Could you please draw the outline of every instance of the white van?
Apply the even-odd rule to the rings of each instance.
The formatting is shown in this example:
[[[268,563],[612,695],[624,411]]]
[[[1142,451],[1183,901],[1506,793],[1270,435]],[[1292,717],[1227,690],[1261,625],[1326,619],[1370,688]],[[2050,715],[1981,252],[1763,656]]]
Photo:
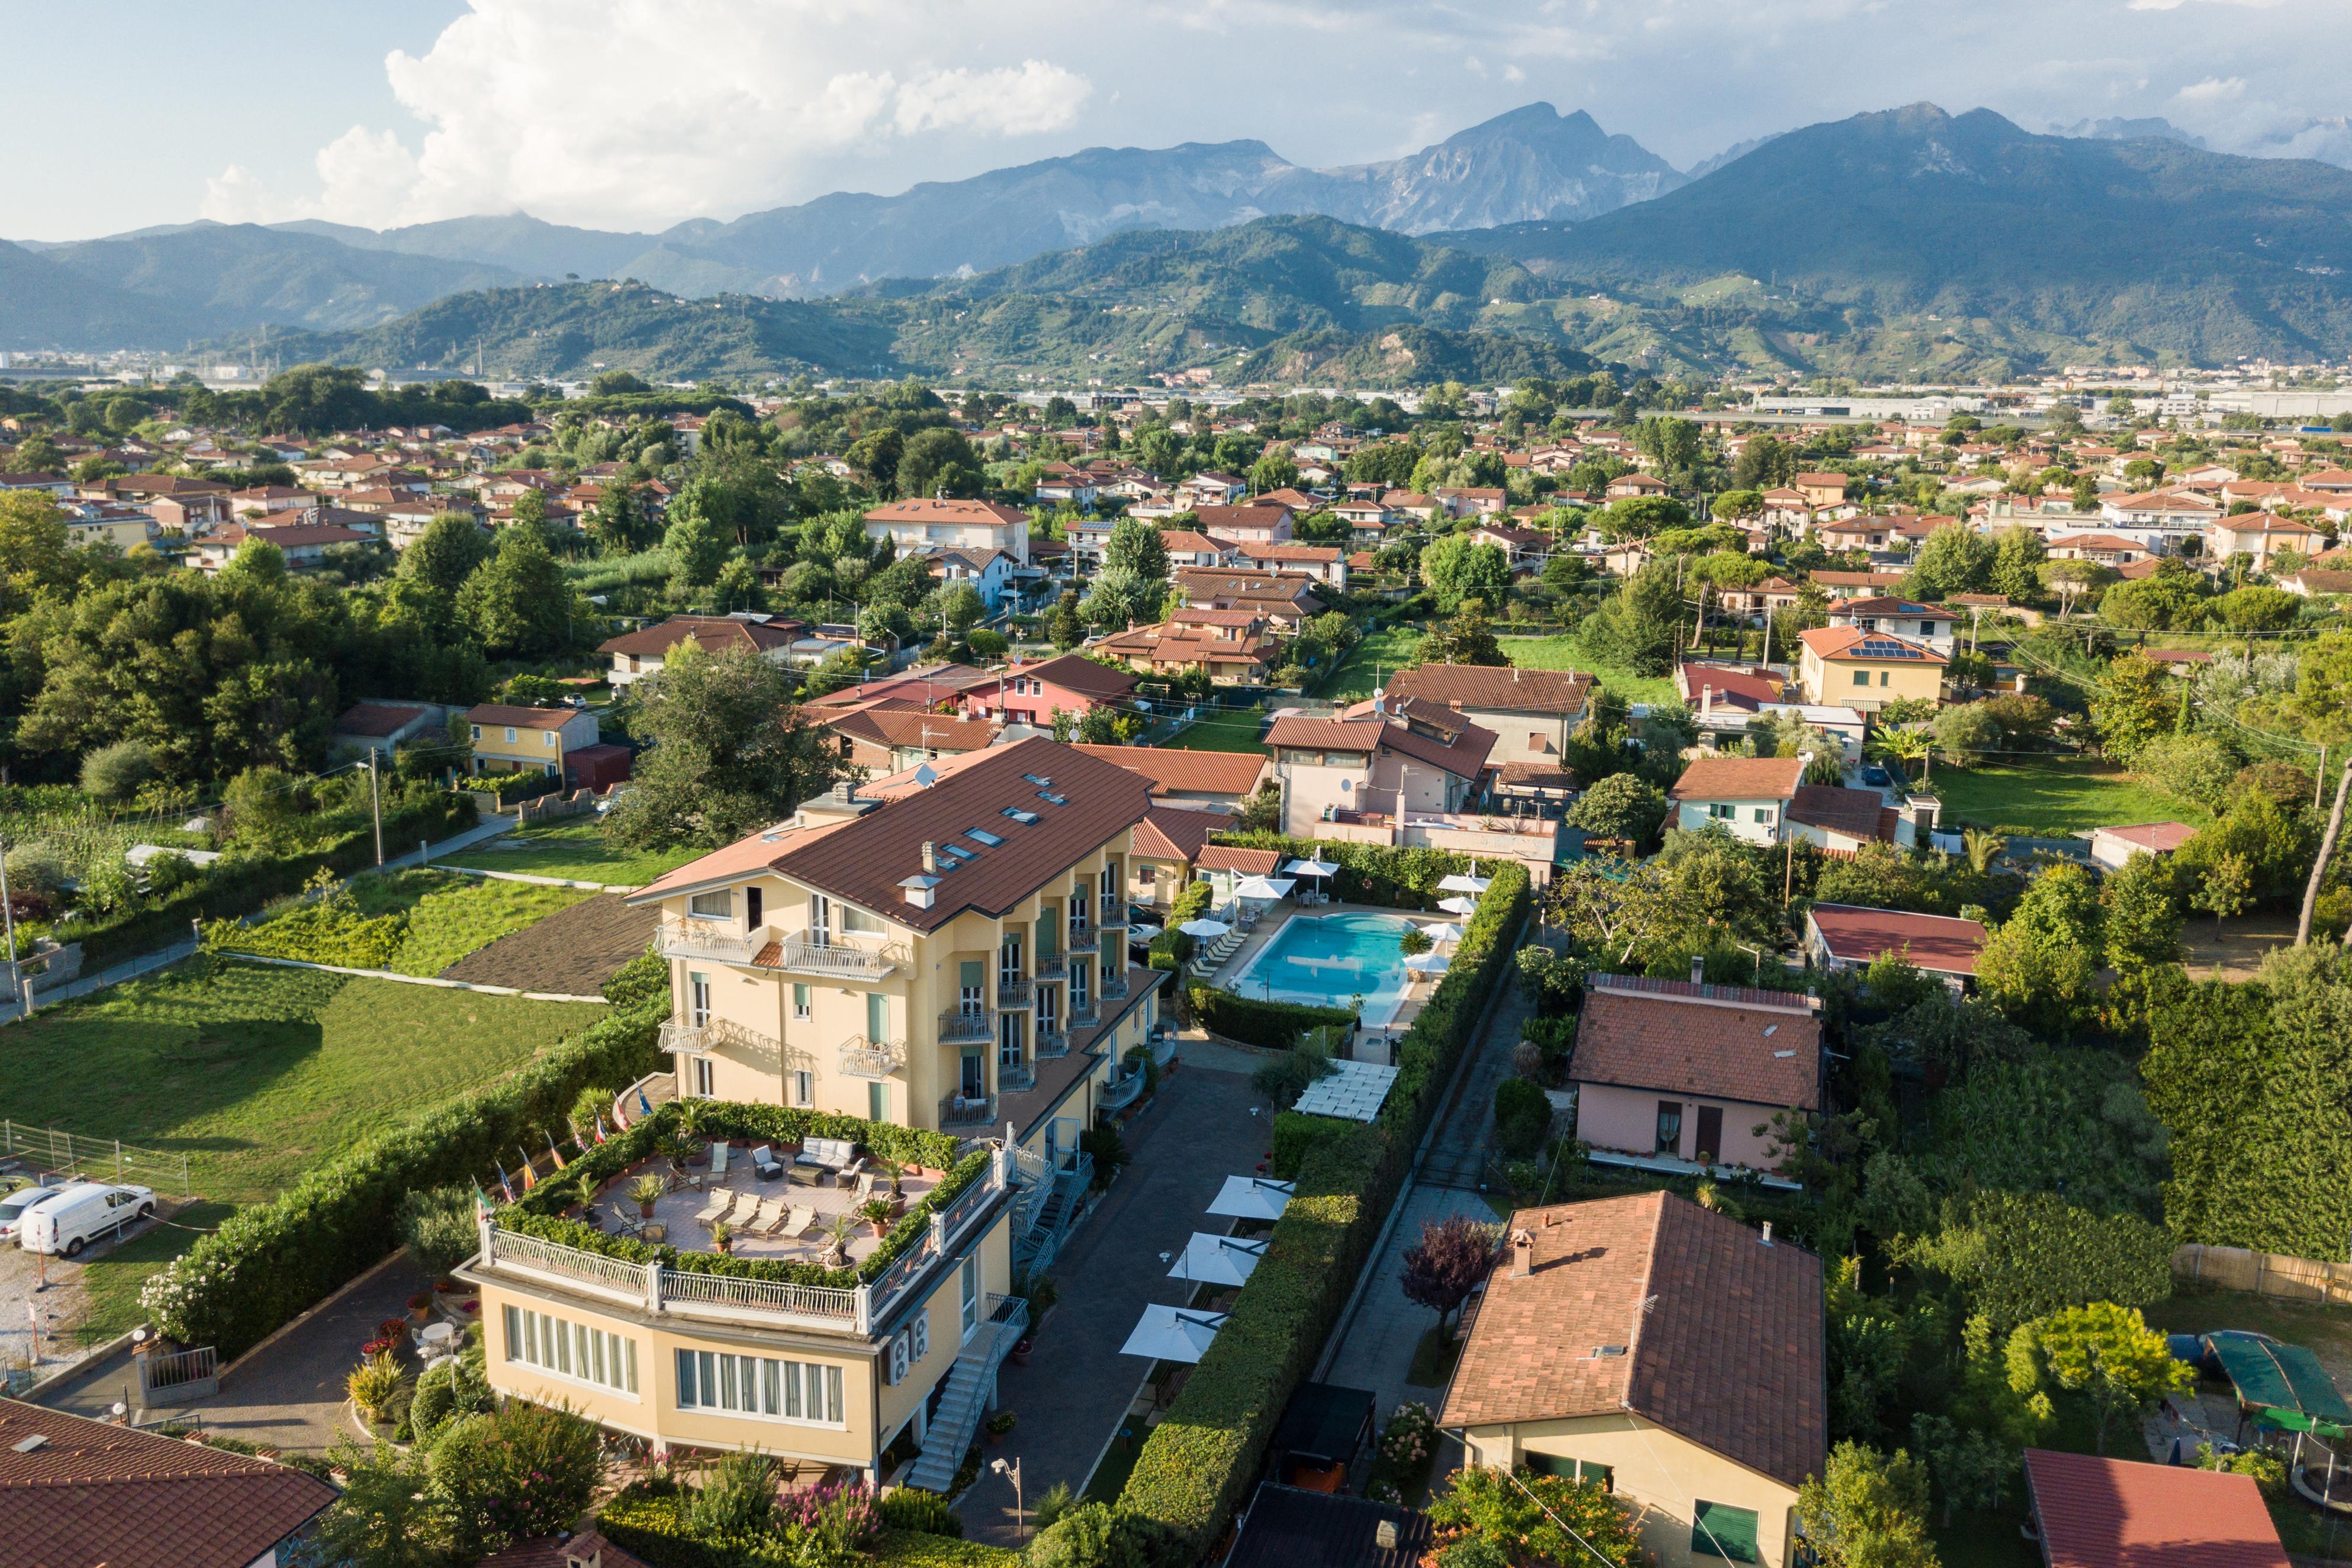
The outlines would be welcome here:
[[[154,1211],[154,1193],[145,1186],[82,1182],[26,1210],[18,1225],[18,1243],[26,1251],[77,1257],[90,1240],[116,1234],[135,1221],[151,1217]]]

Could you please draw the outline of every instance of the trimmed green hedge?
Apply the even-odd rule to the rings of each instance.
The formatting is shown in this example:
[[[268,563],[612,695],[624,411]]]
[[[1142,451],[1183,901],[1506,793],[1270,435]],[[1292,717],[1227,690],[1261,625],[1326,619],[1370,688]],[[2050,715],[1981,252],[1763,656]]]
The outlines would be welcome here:
[[[1353,1124],[1331,1117],[1285,1110],[1275,1117],[1269,1159],[1273,1175],[1284,1180],[1295,1178],[1308,1158],[1324,1146],[1339,1141],[1353,1129]]]
[[[617,1494],[597,1513],[596,1527],[612,1543],[656,1568],[788,1568],[793,1559],[784,1541],[773,1536],[719,1540],[698,1534],[688,1522],[687,1510],[692,1495],[672,1480],[656,1479],[634,1482]]]
[[[1340,902],[1421,909],[1438,896],[1437,883],[1449,874],[1469,873],[1471,859],[1456,852],[1425,847],[1407,848],[1317,839],[1301,839],[1269,831],[1212,834],[1212,841],[1221,845],[1273,850],[1288,859],[1318,860],[1339,866],[1338,874],[1329,880],[1328,890]]]
[[[1348,1029],[1354,1023],[1355,1015],[1349,1009],[1316,1007],[1251,998],[1195,983],[1190,988],[1188,1000],[1194,1019],[1211,1032],[1239,1041],[1273,1050],[1289,1050],[1309,1030],[1328,1026]]]
[[[1408,1165],[1490,994],[1507,979],[1514,943],[1531,902],[1526,870],[1513,864],[1496,873],[1444,978],[1400,1046],[1401,1073],[1377,1124],[1304,1139],[1296,1194],[1274,1230],[1266,1254],[1236,1300],[1227,1322],[1167,1416],[1146,1441],[1118,1505],[1177,1531],[1193,1558],[1206,1552],[1258,1475],[1274,1426],[1330,1333],[1399,1189]]]
[[[142,1300],[152,1319],[165,1333],[187,1344],[217,1346],[224,1359],[236,1356],[383,1258],[398,1244],[397,1207],[408,1192],[470,1182],[501,1155],[559,1126],[584,1087],[630,1082],[658,1066],[656,1035],[669,1009],[666,994],[654,1005],[606,1016],[497,1082],[417,1113],[401,1125],[326,1162],[274,1200],[239,1210],[145,1286]]]
[[[1024,1560],[1021,1552],[966,1540],[906,1530],[883,1529],[872,1551],[873,1561],[886,1568],[1015,1568]]]

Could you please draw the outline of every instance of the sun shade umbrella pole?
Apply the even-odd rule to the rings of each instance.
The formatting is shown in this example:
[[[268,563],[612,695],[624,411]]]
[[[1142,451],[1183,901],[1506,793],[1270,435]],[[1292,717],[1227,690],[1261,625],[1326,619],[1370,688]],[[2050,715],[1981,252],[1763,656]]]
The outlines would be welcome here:
[[[2352,758],[2347,758],[2346,768],[2340,776],[2324,837],[2308,880],[2300,912],[2295,946],[2301,947],[2308,944],[2315,903],[2329,860],[2339,838],[2346,809],[2347,788],[2352,788]],[[2347,937],[2352,939],[2352,927],[2347,927]]]

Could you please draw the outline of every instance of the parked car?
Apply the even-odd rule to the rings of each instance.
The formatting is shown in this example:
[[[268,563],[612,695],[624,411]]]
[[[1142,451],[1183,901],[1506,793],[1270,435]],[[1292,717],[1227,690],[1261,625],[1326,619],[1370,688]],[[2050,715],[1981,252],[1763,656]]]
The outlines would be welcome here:
[[[25,1249],[52,1255],[78,1257],[89,1241],[121,1231],[136,1221],[153,1216],[154,1193],[144,1186],[78,1183],[26,1209],[19,1225],[18,1245]]]
[[[66,1190],[62,1184],[35,1182],[0,1198],[0,1242],[16,1240],[24,1213],[35,1205]]]

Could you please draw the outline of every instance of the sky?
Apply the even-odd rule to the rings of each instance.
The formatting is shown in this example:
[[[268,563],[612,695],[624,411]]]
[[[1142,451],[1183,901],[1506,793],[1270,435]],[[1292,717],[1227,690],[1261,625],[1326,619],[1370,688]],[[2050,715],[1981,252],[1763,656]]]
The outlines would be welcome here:
[[[272,222],[310,217],[373,227],[517,210],[581,226],[643,230],[793,204],[835,189],[887,193],[1099,145],[1147,146],[1255,138],[1293,161],[1320,166],[1392,158],[1530,100],[1585,110],[1682,168],[1759,134],[1914,101],[1996,110],[2032,131],[2110,117],[2162,117],[2222,151],[2324,157],[2350,167],[2352,6],[2344,0],[992,0],[988,5],[887,0],[121,0],[73,5],[0,0],[17,153],[0,172],[0,236],[58,241],[189,221]]]

